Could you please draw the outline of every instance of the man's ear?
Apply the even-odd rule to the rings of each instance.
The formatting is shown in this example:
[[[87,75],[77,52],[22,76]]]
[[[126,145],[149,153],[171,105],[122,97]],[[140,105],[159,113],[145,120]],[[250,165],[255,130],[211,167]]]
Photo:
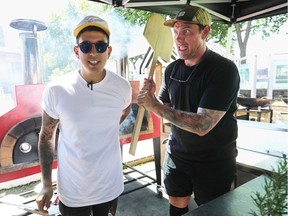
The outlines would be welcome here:
[[[77,58],[79,58],[79,53],[78,46],[74,46],[74,52]]]
[[[108,58],[110,58],[112,51],[112,47],[110,46],[106,49],[108,49]]]
[[[205,37],[202,39],[206,39],[207,38],[210,31],[210,26],[205,26],[202,32],[203,33],[203,37]]]

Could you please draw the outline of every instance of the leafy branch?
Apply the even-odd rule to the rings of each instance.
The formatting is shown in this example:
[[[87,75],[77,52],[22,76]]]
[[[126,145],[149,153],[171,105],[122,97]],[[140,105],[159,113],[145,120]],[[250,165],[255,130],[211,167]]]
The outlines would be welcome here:
[[[273,169],[271,177],[265,179],[264,188],[265,192],[262,196],[260,192],[256,192],[251,196],[258,209],[258,211],[251,210],[250,214],[254,216],[278,216],[287,215],[287,209],[288,205],[287,198],[287,160],[286,155],[283,155],[283,160],[280,161],[277,167],[277,170]]]

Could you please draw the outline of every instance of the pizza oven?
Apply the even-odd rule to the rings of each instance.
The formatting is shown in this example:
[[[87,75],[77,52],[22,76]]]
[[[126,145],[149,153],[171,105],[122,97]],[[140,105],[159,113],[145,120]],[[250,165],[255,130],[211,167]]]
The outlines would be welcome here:
[[[0,117],[0,174],[25,168],[30,166],[38,162],[38,139],[41,126],[41,115],[42,111],[40,105],[43,91],[45,86],[42,82],[42,77],[40,72],[39,74],[38,43],[37,32],[46,30],[47,28],[45,24],[37,20],[25,19],[17,19],[11,21],[10,26],[15,29],[19,30],[19,37],[22,39],[23,51],[22,57],[23,61],[23,85],[15,85],[13,92],[13,96],[15,107],[11,109]]]

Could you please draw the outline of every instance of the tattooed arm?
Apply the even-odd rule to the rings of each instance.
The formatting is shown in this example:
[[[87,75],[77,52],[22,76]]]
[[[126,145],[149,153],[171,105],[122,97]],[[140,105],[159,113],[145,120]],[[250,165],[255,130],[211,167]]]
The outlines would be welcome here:
[[[187,112],[173,109],[167,105],[163,104],[156,98],[154,94],[155,90],[155,84],[152,78],[148,78],[150,79],[145,79],[143,87],[139,93],[138,98],[138,104],[143,105],[146,109],[151,111],[160,117],[167,119],[172,124],[182,129],[196,134],[200,136],[206,135],[209,131],[213,129],[225,114],[227,112],[202,108],[200,107],[198,108],[197,113]]]
[[[199,106],[197,113],[187,112],[173,109],[167,106],[163,105],[158,101],[149,109],[152,111],[158,116],[166,119],[176,126],[182,129],[196,134],[200,136],[204,136],[205,135],[211,130],[215,127],[222,117],[224,116],[225,112],[221,111],[214,110],[201,108]]]
[[[38,196],[36,200],[38,207],[39,211],[46,212],[50,206],[50,201],[53,195],[52,180],[52,166],[54,158],[55,144],[55,140],[56,132],[59,120],[52,118],[44,111],[42,117],[42,125],[39,137],[38,150],[42,176],[42,182],[43,186],[42,190]]]
[[[122,115],[120,119],[120,125],[122,123],[129,114],[131,109],[131,103],[129,106],[122,111]]]

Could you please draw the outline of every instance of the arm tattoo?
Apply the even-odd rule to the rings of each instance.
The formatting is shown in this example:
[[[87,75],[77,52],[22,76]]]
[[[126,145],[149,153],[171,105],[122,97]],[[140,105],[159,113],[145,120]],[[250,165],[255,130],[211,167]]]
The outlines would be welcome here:
[[[42,178],[43,184],[52,184],[51,180],[52,172],[52,166],[54,158],[56,132],[59,120],[55,119],[54,119],[49,116],[44,112],[43,114],[42,121],[42,125],[39,137],[38,149],[39,153],[39,157],[42,175]]]
[[[166,119],[176,126],[184,130],[194,133],[199,134],[197,135],[202,136],[206,134],[212,129],[213,129],[223,116],[224,116],[225,112],[207,109],[199,108],[197,113],[187,112],[179,110],[172,109],[169,107],[164,105],[158,104],[156,105],[158,106],[153,107],[153,112],[159,116]]]
[[[120,118],[120,123],[118,124],[121,124],[126,118],[129,114],[131,109],[131,103],[129,106],[122,111],[122,116]]]

